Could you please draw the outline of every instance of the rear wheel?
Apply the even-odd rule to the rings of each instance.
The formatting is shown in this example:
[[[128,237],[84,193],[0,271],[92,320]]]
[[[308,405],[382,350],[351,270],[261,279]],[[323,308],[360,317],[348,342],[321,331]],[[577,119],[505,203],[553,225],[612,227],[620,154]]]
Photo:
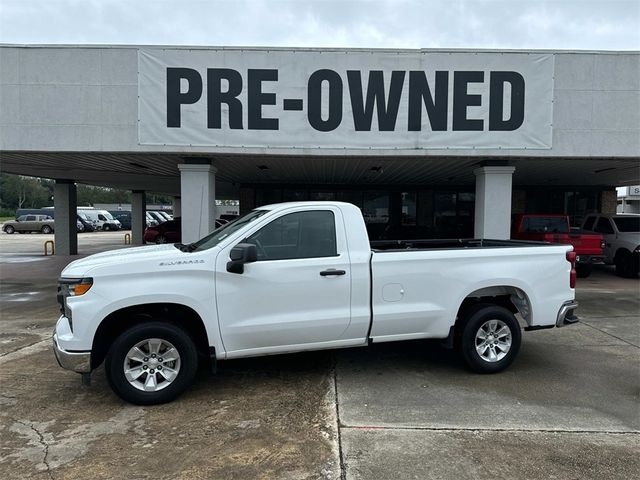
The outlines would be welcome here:
[[[185,391],[192,384],[197,368],[197,352],[193,341],[189,335],[177,326],[162,322],[150,322],[134,326],[122,333],[113,343],[105,360],[105,369],[108,382],[116,394],[126,401],[141,405],[159,404],[171,401]]]
[[[157,237],[156,235],[155,243],[158,244],[162,244],[167,243],[167,240],[165,236],[163,235],[158,235]]]
[[[464,322],[459,339],[458,348],[467,365],[474,371],[480,373],[495,373],[505,369],[512,363],[519,350],[521,342],[521,332],[519,323],[512,313],[505,308],[490,304],[480,304],[471,308],[465,313]]]
[[[586,278],[591,274],[593,270],[593,266],[590,264],[576,264],[576,273],[577,277],[582,278]]]
[[[44,234],[49,234],[53,232],[53,229],[49,226],[48,225],[44,225],[43,227],[42,225],[41,232]]]
[[[6,225],[4,229],[5,233],[9,234],[13,234],[15,232],[15,228],[13,226],[9,225]]]

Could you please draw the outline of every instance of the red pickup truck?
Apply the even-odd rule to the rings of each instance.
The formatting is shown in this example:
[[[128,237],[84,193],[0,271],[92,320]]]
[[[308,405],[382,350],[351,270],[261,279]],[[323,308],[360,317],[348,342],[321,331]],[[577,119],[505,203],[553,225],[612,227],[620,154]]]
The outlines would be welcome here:
[[[568,216],[557,214],[521,214],[516,216],[512,224],[511,239],[541,241],[552,243],[569,244],[573,245],[576,255],[576,272],[578,277],[584,278],[589,276],[592,270],[592,264],[603,263],[604,257],[603,251],[605,244],[602,234],[571,230]]]

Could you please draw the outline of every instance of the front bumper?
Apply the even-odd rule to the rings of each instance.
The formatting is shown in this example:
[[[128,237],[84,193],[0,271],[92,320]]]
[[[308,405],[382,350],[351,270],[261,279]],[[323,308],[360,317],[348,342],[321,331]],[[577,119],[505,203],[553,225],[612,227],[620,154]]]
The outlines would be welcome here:
[[[557,316],[556,323],[556,327],[562,327],[568,325],[574,324],[578,322],[578,317],[574,315],[574,311],[578,306],[578,301],[572,300],[564,303],[560,309]]]
[[[52,336],[54,354],[59,365],[63,368],[80,373],[91,373],[91,352],[75,352],[67,351],[60,347],[57,340],[57,333]]]

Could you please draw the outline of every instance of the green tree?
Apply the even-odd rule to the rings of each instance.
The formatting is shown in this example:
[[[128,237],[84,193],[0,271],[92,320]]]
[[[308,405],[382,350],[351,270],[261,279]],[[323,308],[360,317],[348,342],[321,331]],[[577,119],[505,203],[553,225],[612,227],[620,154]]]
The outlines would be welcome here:
[[[48,190],[42,183],[41,179],[8,174],[0,174],[0,205],[3,209],[12,210],[19,208],[38,208],[52,205],[51,197]]]

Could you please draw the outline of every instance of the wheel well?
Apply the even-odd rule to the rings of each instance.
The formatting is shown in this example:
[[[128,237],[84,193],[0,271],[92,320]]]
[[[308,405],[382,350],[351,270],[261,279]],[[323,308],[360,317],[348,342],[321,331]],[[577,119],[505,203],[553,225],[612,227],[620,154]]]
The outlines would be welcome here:
[[[469,294],[463,301],[457,313],[455,325],[457,331],[459,325],[461,325],[465,318],[465,312],[475,305],[482,303],[497,305],[505,308],[515,314],[519,313],[523,318],[527,324],[531,324],[531,305],[528,296],[520,288],[509,286],[497,286],[477,290]]]
[[[164,303],[154,303],[127,307],[111,313],[100,324],[93,339],[91,361],[93,369],[97,368],[104,360],[111,345],[118,335],[131,326],[143,323],[150,320],[171,323],[185,330],[192,338],[200,355],[207,355],[209,346],[205,326],[200,316],[191,308],[180,304]]]
[[[631,255],[631,251],[623,247],[622,247],[617,250],[616,251],[614,257],[614,261],[622,255]]]

